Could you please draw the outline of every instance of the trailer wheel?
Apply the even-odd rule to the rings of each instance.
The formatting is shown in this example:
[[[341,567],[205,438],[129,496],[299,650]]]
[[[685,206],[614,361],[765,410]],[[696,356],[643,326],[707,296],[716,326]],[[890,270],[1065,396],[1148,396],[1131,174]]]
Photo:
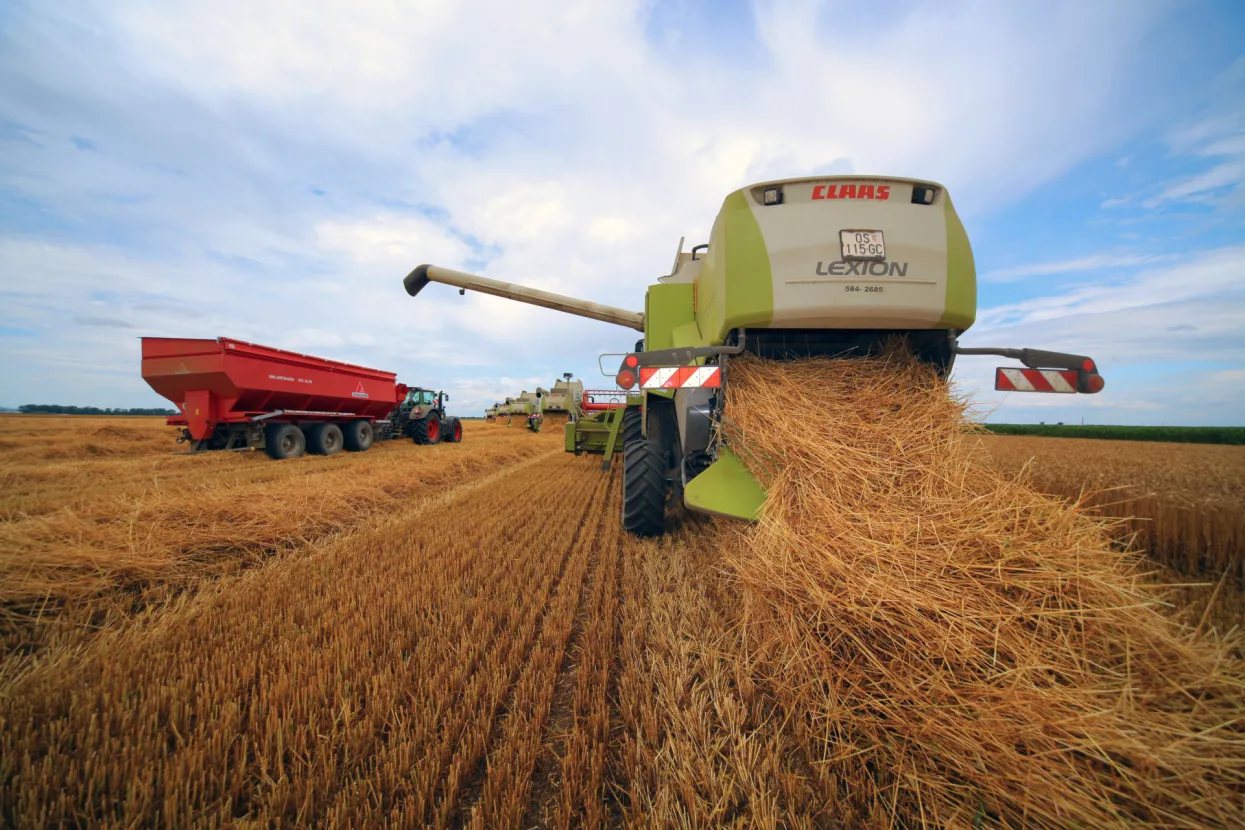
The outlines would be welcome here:
[[[331,455],[340,451],[343,446],[343,435],[341,429],[334,423],[321,423],[311,426],[307,433],[307,449],[314,454],[323,455]]]
[[[439,443],[442,435],[440,416],[434,411],[422,420],[414,422],[412,426],[413,439],[416,444],[426,445]]]
[[[620,432],[621,442],[620,446],[624,448],[633,441],[642,439],[642,415],[638,407],[626,407],[622,415],[622,422]]]
[[[274,461],[303,456],[306,447],[305,435],[295,424],[270,424],[265,427],[265,451]]]
[[[346,424],[343,430],[343,446],[347,451],[360,452],[368,450],[374,441],[375,434],[373,425],[368,420],[356,420]]]
[[[636,440],[623,447],[623,511],[622,522],[624,530],[636,536],[643,537],[661,536],[665,531],[664,513],[667,487],[666,470],[661,449],[656,443],[645,440]]]

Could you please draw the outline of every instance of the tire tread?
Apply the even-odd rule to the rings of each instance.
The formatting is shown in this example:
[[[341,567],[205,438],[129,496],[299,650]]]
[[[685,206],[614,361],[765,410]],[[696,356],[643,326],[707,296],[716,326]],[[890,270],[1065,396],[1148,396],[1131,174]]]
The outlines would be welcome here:
[[[662,454],[658,445],[646,440],[638,440],[624,446],[623,453],[624,478],[623,483],[623,527],[627,532],[640,537],[660,536],[665,532],[666,471],[662,461]]]

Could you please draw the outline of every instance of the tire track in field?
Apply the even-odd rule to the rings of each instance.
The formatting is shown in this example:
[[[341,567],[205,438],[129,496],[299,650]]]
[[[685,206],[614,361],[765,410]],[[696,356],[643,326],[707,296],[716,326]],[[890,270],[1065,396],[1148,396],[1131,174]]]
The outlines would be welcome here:
[[[487,751],[519,676],[540,636],[541,623],[564,578],[570,544],[564,549],[556,545],[557,532],[569,526],[550,511],[538,512],[533,523],[530,504],[553,504],[571,471],[563,454],[552,450],[527,472],[537,482],[525,490],[523,500],[515,499],[511,475],[499,476],[489,489],[475,493],[478,498],[500,500],[505,509],[469,524],[469,532],[474,533],[472,565],[491,568],[483,581],[470,588],[475,596],[494,596],[515,609],[471,629],[459,640],[467,649],[466,659],[458,659],[445,680],[435,680],[412,692],[424,699],[453,700],[456,709],[434,711],[432,721],[420,728],[423,736],[415,753],[414,796],[407,805],[396,805],[389,819],[399,823],[410,820],[441,827],[459,820],[479,784]],[[573,489],[570,510],[578,515],[591,501],[591,490]],[[518,562],[527,578],[515,580],[503,563]],[[499,552],[494,560],[482,554]],[[465,589],[470,580],[460,577]]]
[[[558,582],[540,613],[539,632],[532,640],[506,698],[506,705],[495,713],[487,763],[481,759],[455,821],[453,826],[496,827],[516,827],[528,803],[533,775],[557,684],[574,630],[574,622],[596,563],[593,552],[597,549],[604,515],[603,506],[610,479],[567,458],[564,465],[575,471],[572,486],[582,479],[588,500],[581,519],[577,522],[559,569]],[[554,516],[551,529],[555,532],[566,528],[566,517]]]
[[[603,510],[592,545],[590,574],[583,584],[579,604],[542,735],[540,757],[535,765],[522,826],[591,827],[599,825],[600,786],[605,744],[608,734],[608,714],[595,692],[599,689],[603,694],[613,647],[616,605],[609,602],[616,590],[620,527],[618,499],[621,487],[617,464],[601,477],[608,481],[601,499]]]

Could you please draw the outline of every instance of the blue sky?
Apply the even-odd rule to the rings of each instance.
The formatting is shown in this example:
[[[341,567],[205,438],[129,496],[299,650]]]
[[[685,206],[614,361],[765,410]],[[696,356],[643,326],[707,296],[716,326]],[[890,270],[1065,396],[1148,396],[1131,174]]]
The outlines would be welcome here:
[[[0,14],[0,404],[160,405],[139,376],[138,337],[226,335],[395,370],[410,382],[447,388],[464,413],[571,371],[600,386],[596,354],[625,350],[635,338],[623,329],[434,286],[412,301],[399,282],[416,263],[433,262],[639,310],[646,285],[668,269],[679,237],[701,242],[724,195],[749,181],[826,172],[874,172],[930,178],[948,184],[973,240],[979,275],[979,316],[965,343],[1061,349],[1094,355],[1109,380],[1104,394],[1074,398],[993,393],[991,359],[962,359],[955,378],[993,421],[1245,425],[1245,6],[1232,2],[882,2],[867,6],[832,2],[405,3],[82,0],[42,4],[9,1]]]

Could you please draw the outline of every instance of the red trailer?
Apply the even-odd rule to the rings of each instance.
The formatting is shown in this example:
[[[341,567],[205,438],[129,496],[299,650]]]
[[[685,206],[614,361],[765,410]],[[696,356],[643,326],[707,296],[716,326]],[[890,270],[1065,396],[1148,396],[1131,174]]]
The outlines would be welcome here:
[[[397,383],[393,373],[225,338],[207,339],[144,337],[142,341],[142,376],[156,392],[176,404],[181,414],[168,418],[169,425],[184,427],[180,441],[191,442],[192,451],[265,449],[271,457],[279,459],[302,455],[304,451],[330,455],[340,450],[365,451],[375,440],[410,435],[419,443],[434,443],[443,436],[452,442],[462,437],[457,419],[445,419],[442,393],[436,396],[435,406],[426,405],[430,392]]]

